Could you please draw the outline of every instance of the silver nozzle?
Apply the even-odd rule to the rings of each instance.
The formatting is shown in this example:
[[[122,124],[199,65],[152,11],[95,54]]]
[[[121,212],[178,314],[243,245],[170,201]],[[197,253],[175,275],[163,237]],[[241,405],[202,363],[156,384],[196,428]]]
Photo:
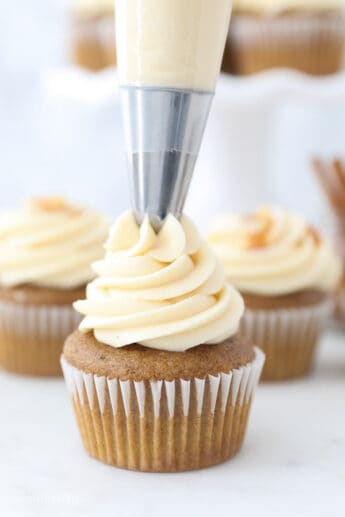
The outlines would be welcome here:
[[[129,166],[130,184],[133,209],[139,223],[147,213],[156,231],[160,228],[166,216],[171,213],[177,217],[181,215],[198,155],[212,100],[214,93],[198,92],[190,90],[146,87],[121,86],[122,100]]]

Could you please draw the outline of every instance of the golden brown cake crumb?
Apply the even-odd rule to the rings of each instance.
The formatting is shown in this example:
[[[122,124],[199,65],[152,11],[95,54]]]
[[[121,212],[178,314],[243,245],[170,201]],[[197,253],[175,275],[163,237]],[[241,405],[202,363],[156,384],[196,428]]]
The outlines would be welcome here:
[[[150,349],[139,345],[132,345],[117,349],[98,342],[92,333],[83,334],[76,330],[67,340],[64,349],[64,358],[73,366],[85,372],[110,378],[117,378],[121,380],[164,380],[204,378],[208,375],[217,375],[221,372],[227,373],[231,370],[241,367],[252,361],[255,356],[253,347],[244,342],[240,342],[235,336],[221,344],[213,345],[203,345],[184,352],[170,352]]]
[[[248,293],[241,293],[244,299],[245,304],[248,309],[261,310],[276,310],[283,309],[304,308],[302,307],[317,305],[326,300],[329,296],[328,294],[317,290],[310,290],[306,291],[300,291],[295,293],[284,295],[267,297],[269,296],[261,296]]]

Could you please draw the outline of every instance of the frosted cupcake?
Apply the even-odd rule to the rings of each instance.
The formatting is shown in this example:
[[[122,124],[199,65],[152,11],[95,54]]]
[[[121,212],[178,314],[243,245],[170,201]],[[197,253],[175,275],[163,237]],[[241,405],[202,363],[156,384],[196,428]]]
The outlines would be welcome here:
[[[277,381],[302,376],[308,373],[311,368],[318,339],[332,310],[332,295],[340,281],[341,273],[341,264],[332,248],[313,228],[309,226],[298,216],[279,209],[263,208],[253,215],[245,216],[229,216],[215,222],[209,236],[209,241],[224,264],[227,277],[240,291],[244,298],[246,309],[239,334],[263,349],[266,355],[266,362],[263,374],[263,380]]]
[[[74,310],[71,304],[85,294],[85,285],[95,276],[89,264],[102,255],[107,232],[107,223],[104,217],[95,211],[71,204],[59,198],[40,198],[32,200],[18,210],[3,214],[0,218],[0,366],[12,372],[41,376],[53,376],[62,374],[59,362],[64,340],[80,321],[80,317]]]
[[[74,0],[72,4],[72,22],[71,26],[72,34],[72,58],[75,63],[80,66],[90,70],[97,71],[116,64],[115,33],[114,6],[114,0]]]
[[[196,469],[220,463],[237,453],[242,445],[253,395],[263,364],[263,353],[235,337],[244,308],[243,301],[238,292],[225,282],[224,271],[206,243],[201,240],[193,223],[184,216],[180,221],[169,215],[159,235],[155,233],[147,219],[139,226],[130,212],[119,218],[111,230],[105,258],[93,265],[98,277],[88,285],[86,300],[78,301],[74,307],[85,316],[78,330],[67,339],[62,360],[63,367],[83,442],[90,455],[106,463],[131,470],[166,472]]]
[[[275,68],[292,68],[309,74],[318,75],[332,74],[341,69],[344,54],[345,36],[345,5],[344,0],[234,0],[234,14],[231,24],[228,46],[225,53],[224,64],[226,70],[238,74],[252,74],[263,70]]]

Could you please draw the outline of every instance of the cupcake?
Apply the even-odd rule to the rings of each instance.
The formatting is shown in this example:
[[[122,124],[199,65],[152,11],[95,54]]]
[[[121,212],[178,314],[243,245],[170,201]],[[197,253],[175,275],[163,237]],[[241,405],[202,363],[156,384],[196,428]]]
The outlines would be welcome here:
[[[0,366],[14,373],[42,376],[55,376],[61,374],[60,357],[64,341],[80,321],[80,317],[74,310],[71,304],[84,295],[86,283],[95,276],[89,265],[103,254],[102,243],[106,240],[107,224],[103,216],[92,210],[73,205],[59,198],[38,198],[30,201],[17,211],[5,213],[0,217]]]
[[[240,330],[240,336],[260,347],[266,353],[266,361],[262,379],[268,381],[276,381],[303,376],[308,373],[311,368],[318,339],[332,310],[332,295],[340,280],[341,274],[341,263],[329,245],[318,233],[315,229],[308,225],[298,216],[280,209],[261,208],[257,213],[246,216],[229,216],[215,222],[209,236],[209,241],[224,265],[227,277],[239,290],[244,298],[246,309]]]
[[[335,318],[342,322],[345,323],[345,163],[338,159],[329,162],[317,159],[313,163],[314,169],[322,190],[327,200],[332,215],[333,231],[333,235],[336,249],[341,259],[343,266],[343,277],[339,288],[336,293],[336,301]]]
[[[180,221],[170,215],[157,235],[146,218],[139,226],[131,213],[124,213],[110,230],[105,258],[93,265],[97,278],[88,285],[86,299],[76,302],[75,307],[85,317],[78,330],[67,339],[62,359],[62,364],[83,443],[89,455],[105,463],[132,470],[155,472],[170,472],[197,469],[221,463],[237,453],[242,446],[252,399],[264,361],[262,352],[235,336],[244,308],[242,297],[234,288],[226,283],[223,269],[206,243],[201,240],[193,223],[183,215]]]
[[[224,58],[224,69],[235,74],[247,75],[274,68],[290,68],[314,75],[322,75],[333,74],[340,70],[343,62],[345,41],[345,9],[344,0],[234,0],[234,15],[231,23],[228,43]]]
[[[74,0],[73,4],[71,29],[72,33],[72,50],[71,48],[73,62],[82,67],[93,71],[97,71],[116,64],[115,33],[114,8],[114,0]]]

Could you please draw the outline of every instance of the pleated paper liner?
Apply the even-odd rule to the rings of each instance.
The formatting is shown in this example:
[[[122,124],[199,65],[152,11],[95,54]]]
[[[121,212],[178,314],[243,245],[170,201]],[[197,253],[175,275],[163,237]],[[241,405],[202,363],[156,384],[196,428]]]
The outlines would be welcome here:
[[[68,335],[76,329],[80,321],[80,315],[69,305],[62,306],[46,305],[23,305],[16,303],[0,302],[0,367],[14,373],[36,376],[62,376],[60,360],[64,342]]]
[[[105,463],[126,469],[150,472],[171,472],[198,469],[220,463],[235,455],[241,448],[245,433],[252,400],[264,364],[264,354],[256,348],[255,360],[243,367],[226,374],[222,373],[202,379],[166,381],[125,381],[87,374],[72,366],[62,357],[62,365],[64,374],[71,397],[80,433],[87,452],[93,457]]]
[[[330,299],[314,306],[304,308],[267,310],[254,310],[246,309],[245,314],[242,320],[239,335],[260,347],[266,355],[266,360],[262,375],[262,381],[280,381],[306,376],[312,368],[317,344],[320,336],[333,310],[333,304]]]
[[[311,15],[294,15],[290,14],[273,17],[253,16],[235,16],[232,23],[229,38],[229,44],[232,72],[243,75],[251,74],[274,68],[291,68],[314,75],[326,75],[335,73],[341,69],[344,51],[345,39],[345,18],[340,14],[315,16]]]

